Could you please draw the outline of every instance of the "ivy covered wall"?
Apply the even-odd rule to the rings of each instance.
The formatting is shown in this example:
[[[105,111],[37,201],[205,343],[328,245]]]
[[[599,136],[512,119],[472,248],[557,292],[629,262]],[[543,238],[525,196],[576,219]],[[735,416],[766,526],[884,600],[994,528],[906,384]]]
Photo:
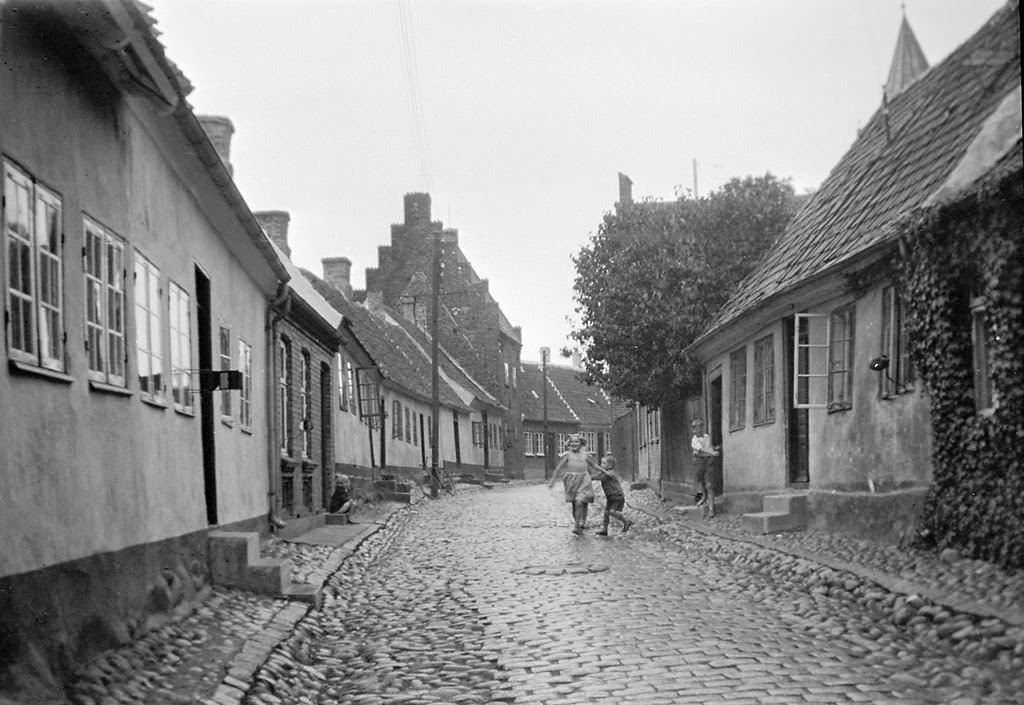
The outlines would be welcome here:
[[[908,329],[912,357],[928,388],[932,403],[934,481],[926,504],[920,542],[935,548],[958,548],[964,555],[991,561],[1006,567],[1024,567],[1024,377],[1024,194],[1019,167],[1013,174],[960,201],[921,212],[901,224],[900,266],[902,293],[908,312]],[[976,401],[975,336],[984,335],[991,383],[991,407],[980,410]],[[972,304],[984,306],[984,322],[974,334]]]

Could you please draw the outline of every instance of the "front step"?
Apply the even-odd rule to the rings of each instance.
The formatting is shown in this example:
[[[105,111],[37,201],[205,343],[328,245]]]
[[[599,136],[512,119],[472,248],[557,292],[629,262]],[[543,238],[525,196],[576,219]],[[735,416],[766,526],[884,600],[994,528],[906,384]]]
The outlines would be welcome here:
[[[253,592],[319,604],[321,590],[308,585],[293,583],[291,579],[293,564],[288,559],[264,558],[259,557],[259,535],[255,532],[241,532],[213,531],[208,534],[212,582],[218,585],[237,588]]]
[[[807,496],[803,494],[782,494],[778,495],[767,495],[762,499],[763,512],[743,514],[741,518],[741,525],[743,529],[751,533],[764,534],[803,530],[807,523]]]

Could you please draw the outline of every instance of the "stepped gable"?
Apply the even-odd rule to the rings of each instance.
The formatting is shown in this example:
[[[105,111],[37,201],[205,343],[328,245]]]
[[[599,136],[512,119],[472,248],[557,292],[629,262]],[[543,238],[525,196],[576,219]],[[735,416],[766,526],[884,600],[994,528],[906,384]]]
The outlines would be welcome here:
[[[386,379],[405,390],[409,395],[429,404],[432,398],[431,377],[431,364],[404,328],[396,323],[401,317],[395,312],[384,308],[385,313],[393,320],[389,321],[350,301],[339,291],[304,268],[301,273],[324,299],[350,322],[350,326],[360,343],[376,363]],[[467,413],[470,409],[446,383],[439,386],[439,400],[442,405]]]
[[[827,273],[854,256],[891,244],[893,236],[889,226],[901,216],[922,205],[958,164],[985,120],[1010,92],[1020,87],[1019,9],[1017,0],[1012,0],[960,47],[877,110],[851,147],[791,223],[780,240],[735,291],[700,340],[705,339],[745,313],[767,303],[813,277]]]

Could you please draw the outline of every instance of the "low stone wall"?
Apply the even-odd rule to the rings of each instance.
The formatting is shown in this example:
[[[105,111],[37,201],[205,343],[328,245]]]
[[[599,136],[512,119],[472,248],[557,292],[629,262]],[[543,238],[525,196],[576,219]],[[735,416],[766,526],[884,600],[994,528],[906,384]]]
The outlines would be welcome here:
[[[0,577],[0,692],[19,693],[28,701],[43,700],[59,690],[72,673],[102,651],[134,641],[146,633],[190,612],[210,594],[207,530],[83,558],[27,573]],[[268,522],[265,514],[220,529],[267,532]]]
[[[927,489],[922,487],[888,492],[839,492],[812,490],[808,492],[808,518],[809,528],[836,533],[840,533],[874,541],[901,544],[913,537],[921,524]]]

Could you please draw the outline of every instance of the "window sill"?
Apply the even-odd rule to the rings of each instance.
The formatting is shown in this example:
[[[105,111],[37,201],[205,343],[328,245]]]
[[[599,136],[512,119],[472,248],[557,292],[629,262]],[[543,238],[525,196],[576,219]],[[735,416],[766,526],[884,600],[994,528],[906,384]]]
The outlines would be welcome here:
[[[242,426],[241,428],[241,432],[248,435],[253,435],[254,431],[252,427],[250,426]]]
[[[175,404],[174,409],[175,412],[180,415],[195,418],[195,413],[193,407],[185,407]]]
[[[108,383],[90,379],[88,383],[90,390],[95,392],[123,396],[128,397],[133,396],[133,392],[125,387],[114,385]]]
[[[754,428],[758,427],[771,425],[775,423],[775,418],[771,418],[765,420],[759,421],[755,421],[753,424]]]
[[[319,467],[318,463],[308,458],[303,458],[301,464],[303,471],[309,473],[315,471]]]
[[[234,428],[235,424],[234,418],[230,416],[226,416],[222,415],[220,420],[223,425],[230,428]]]
[[[291,472],[295,470],[300,464],[298,461],[286,455],[281,455],[280,459],[280,463],[282,471],[286,471]]]
[[[73,383],[74,377],[64,373],[15,360],[9,360],[9,368],[12,372],[32,376],[41,377],[55,382],[69,384]]]
[[[829,414],[846,411],[852,409],[852,402],[835,402],[828,405],[827,409],[827,413]]]
[[[745,424],[741,426],[731,427],[729,428],[729,432],[731,433],[745,430],[746,426]]]
[[[167,410],[167,405],[163,400],[147,396],[141,396],[140,400],[144,403],[155,408],[158,408],[162,410]]]

